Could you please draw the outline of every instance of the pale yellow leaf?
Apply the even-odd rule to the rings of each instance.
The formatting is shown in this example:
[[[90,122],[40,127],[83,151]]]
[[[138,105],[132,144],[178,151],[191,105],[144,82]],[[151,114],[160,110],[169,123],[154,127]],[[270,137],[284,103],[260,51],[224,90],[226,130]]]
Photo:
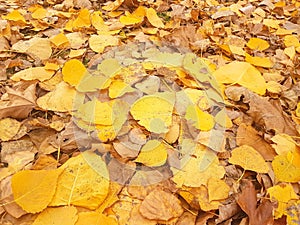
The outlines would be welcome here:
[[[214,125],[214,120],[213,116],[203,111],[197,106],[193,105],[189,105],[186,111],[185,118],[193,122],[193,126],[200,130],[204,131],[208,131],[212,129]]]
[[[213,73],[213,74],[219,83],[231,84],[235,84],[236,83],[241,85],[256,93],[261,95],[265,94],[266,88],[266,83],[263,77],[259,71],[249,63],[245,62],[239,62],[235,61],[223,66],[222,66]]]
[[[47,70],[46,71],[44,67],[31,67],[33,68],[29,68],[16,73],[11,77],[11,80],[15,81],[26,80],[35,80],[44,81],[49,79],[54,75],[54,71]]]
[[[0,140],[3,141],[8,141],[12,139],[18,132],[20,130],[21,124],[20,122],[14,119],[10,118],[5,118],[0,120]]]
[[[106,47],[111,46],[116,46],[119,44],[119,40],[117,37],[107,34],[100,34],[98,35],[91,35],[91,37],[89,39],[89,45],[92,50],[98,53],[102,53]]]
[[[172,115],[173,111],[174,103],[167,99],[160,96],[153,95],[149,95],[141,98],[136,101],[131,107],[130,111],[133,117],[137,120],[139,124],[145,127],[148,131],[156,133],[166,133],[172,123]]]

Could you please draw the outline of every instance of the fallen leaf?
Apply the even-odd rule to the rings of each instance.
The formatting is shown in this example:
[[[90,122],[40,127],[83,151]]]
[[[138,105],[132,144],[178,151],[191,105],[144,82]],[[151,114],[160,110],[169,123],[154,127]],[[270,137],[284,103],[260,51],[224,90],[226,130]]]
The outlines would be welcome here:
[[[230,157],[229,161],[231,164],[238,165],[245,169],[245,170],[249,170],[254,171],[258,173],[267,173],[269,170],[269,168],[263,157],[253,148],[247,145],[243,145],[237,148],[236,148],[231,152],[232,156]]]
[[[228,84],[235,84],[235,83],[239,84],[244,87],[245,87],[254,92],[261,95],[265,94],[266,88],[266,83],[260,72],[254,67],[249,63],[245,62],[239,62],[235,61],[223,66],[222,66],[216,70],[213,74],[218,82]]]
[[[61,170],[41,170],[37,171],[29,170],[25,170],[17,173],[13,175],[12,180],[12,189],[15,201],[19,205],[26,211],[30,213],[36,213],[41,211],[47,207],[51,201],[54,195],[56,188],[56,184],[58,177],[61,173]]]
[[[26,21],[23,15],[17,10],[13,10],[13,11],[6,15],[7,16],[2,16],[3,19],[7,19],[8,20],[17,22],[21,22],[25,24],[26,24]]]
[[[276,181],[289,182],[299,182],[300,180],[300,169],[299,165],[295,165],[289,158],[287,153],[285,154],[283,154],[276,156],[272,162],[272,165],[275,176]]]
[[[217,178],[213,178],[213,177],[208,180],[207,188],[208,190],[209,202],[216,200],[221,200],[226,199],[229,195],[230,188],[226,183],[226,182]]]
[[[5,118],[0,120],[0,140],[3,141],[8,141],[12,139],[18,132],[21,126],[21,123],[18,121],[14,119],[9,118]]]
[[[175,103],[165,98],[158,95],[149,95],[141,98],[136,101],[131,107],[130,112],[132,115],[138,122],[141,125],[151,132],[158,133],[166,133],[171,125],[172,123],[172,116],[174,104]],[[164,94],[172,95],[172,93],[166,93]]]
[[[251,116],[255,123],[263,127],[264,127],[268,130],[274,130],[279,133],[285,133],[294,136],[298,134],[296,130],[293,122],[287,114],[283,112],[282,108],[279,101],[275,100],[271,100],[266,97],[262,97],[250,91],[243,87],[228,87],[225,91],[226,96],[230,99],[235,101],[239,101],[243,95],[243,102],[249,105],[250,109],[246,113]]]
[[[198,129],[204,131],[208,131],[212,129],[214,125],[214,120],[213,116],[203,111],[198,107],[190,104],[186,110],[185,118],[193,122],[193,126],[194,126]]]
[[[107,216],[103,214],[102,214],[92,211],[88,212],[82,212],[78,213],[78,219],[75,224],[76,225],[85,225],[89,224],[93,225],[100,224],[100,223],[104,225],[116,225],[118,224],[115,218],[113,217]]]
[[[64,82],[60,82],[53,91],[52,91],[37,99],[37,102],[38,106],[45,110],[51,110],[61,112],[69,112],[73,110],[75,106],[75,102],[76,98],[79,99],[80,94],[77,93],[76,90]],[[64,98],[60,97],[62,96],[66,96]]]
[[[87,74],[87,70],[83,64],[79,60],[75,59],[71,59],[65,63],[62,69],[63,78],[65,82],[69,83],[71,86],[75,86],[79,85],[84,76]]]
[[[255,66],[257,66],[267,68],[271,68],[273,65],[272,61],[269,58],[265,57],[255,57],[254,55],[254,57],[246,53],[245,56],[245,61]]]
[[[13,81],[28,80],[35,80],[44,81],[49,79],[54,75],[54,71],[47,70],[43,67],[34,67],[26,69],[25,69],[21,71],[14,74],[11,78]]]
[[[38,215],[38,216],[32,224],[33,225],[63,225],[61,224],[68,225],[75,225],[76,222],[78,218],[77,211],[76,207],[70,206],[66,206],[64,207],[52,208],[48,208]]]
[[[147,19],[149,20],[150,24],[154,26],[155,27],[160,28],[164,28],[164,25],[162,21],[157,15],[156,11],[152,8],[147,8],[146,13]]]
[[[150,167],[154,167],[163,165],[166,162],[168,154],[167,153],[167,149],[165,144],[157,140],[149,140],[142,148],[138,156],[135,160],[135,162],[143,163],[145,165]]]
[[[105,199],[108,193],[109,187],[108,172],[106,168],[106,164],[102,161],[101,157],[91,152],[86,152],[71,158],[59,169],[63,171],[59,177],[57,182],[57,186],[56,191],[49,206],[59,206],[73,204],[71,205],[81,206],[90,209],[96,209]],[[94,185],[89,185],[92,183]]]
[[[90,27],[91,24],[90,19],[90,13],[88,9],[86,8],[80,10],[78,16],[73,22],[72,26],[75,28],[81,28]]]
[[[98,53],[102,53],[106,47],[111,46],[116,46],[119,44],[119,40],[117,37],[107,34],[100,34],[98,35],[91,35],[91,37],[89,39],[89,45],[92,50]]]
[[[263,51],[269,48],[270,46],[268,42],[260,38],[250,38],[246,45],[251,49],[254,50]]]
[[[140,208],[140,212],[144,217],[148,219],[155,220],[167,221],[174,218],[178,218],[183,212],[180,201],[173,195],[170,193],[160,190],[154,190],[148,195],[146,197],[141,204]]]

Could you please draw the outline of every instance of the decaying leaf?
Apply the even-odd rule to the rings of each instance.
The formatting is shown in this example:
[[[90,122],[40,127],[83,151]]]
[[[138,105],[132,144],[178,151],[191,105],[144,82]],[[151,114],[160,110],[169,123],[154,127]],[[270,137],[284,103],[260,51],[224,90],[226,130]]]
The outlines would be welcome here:
[[[174,218],[178,218],[183,212],[180,202],[175,196],[170,193],[160,190],[154,190],[144,199],[140,206],[140,212],[145,218],[155,220],[167,221]]]

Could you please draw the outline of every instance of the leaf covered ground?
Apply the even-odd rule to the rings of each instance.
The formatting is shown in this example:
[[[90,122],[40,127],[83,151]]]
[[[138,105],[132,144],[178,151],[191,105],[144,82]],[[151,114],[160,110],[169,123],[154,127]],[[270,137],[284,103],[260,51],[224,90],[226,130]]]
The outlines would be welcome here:
[[[300,42],[300,1],[252,0],[240,1],[202,0],[167,1],[119,0],[114,1],[88,0],[48,0],[44,1],[0,0],[0,125],[1,163],[0,174],[1,214],[0,225],[80,225],[87,224],[154,225],[158,224],[191,225],[213,224],[228,225],[300,225],[300,128],[300,70],[299,66]]]

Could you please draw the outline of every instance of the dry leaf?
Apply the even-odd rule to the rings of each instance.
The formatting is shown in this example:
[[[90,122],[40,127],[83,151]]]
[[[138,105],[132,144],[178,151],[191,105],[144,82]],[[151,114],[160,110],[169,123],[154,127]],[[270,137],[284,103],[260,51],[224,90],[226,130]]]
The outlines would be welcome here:
[[[228,84],[234,84],[236,83],[241,85],[256,93],[261,95],[265,94],[266,88],[266,83],[260,72],[254,67],[249,63],[245,62],[239,62],[235,61],[228,64],[217,69],[213,74],[218,82]]]
[[[47,70],[43,67],[31,67],[33,68],[29,68],[16,73],[10,78],[15,81],[26,80],[35,80],[44,81],[49,79],[54,75],[54,71]]]
[[[230,157],[229,161],[231,164],[238,165],[245,169],[245,170],[249,170],[254,171],[258,173],[267,173],[269,170],[269,168],[263,157],[253,148],[247,145],[243,145],[237,148],[236,148],[231,152],[232,156]]]
[[[160,190],[154,190],[147,196],[146,197],[141,204],[140,208],[140,212],[145,218],[153,220],[157,220],[166,221],[170,220],[174,218],[178,218],[183,212],[180,202],[175,196],[167,192]]]
[[[0,120],[0,140],[3,141],[8,141],[12,139],[18,132],[21,126],[21,123],[14,119],[9,118],[5,118]]]

